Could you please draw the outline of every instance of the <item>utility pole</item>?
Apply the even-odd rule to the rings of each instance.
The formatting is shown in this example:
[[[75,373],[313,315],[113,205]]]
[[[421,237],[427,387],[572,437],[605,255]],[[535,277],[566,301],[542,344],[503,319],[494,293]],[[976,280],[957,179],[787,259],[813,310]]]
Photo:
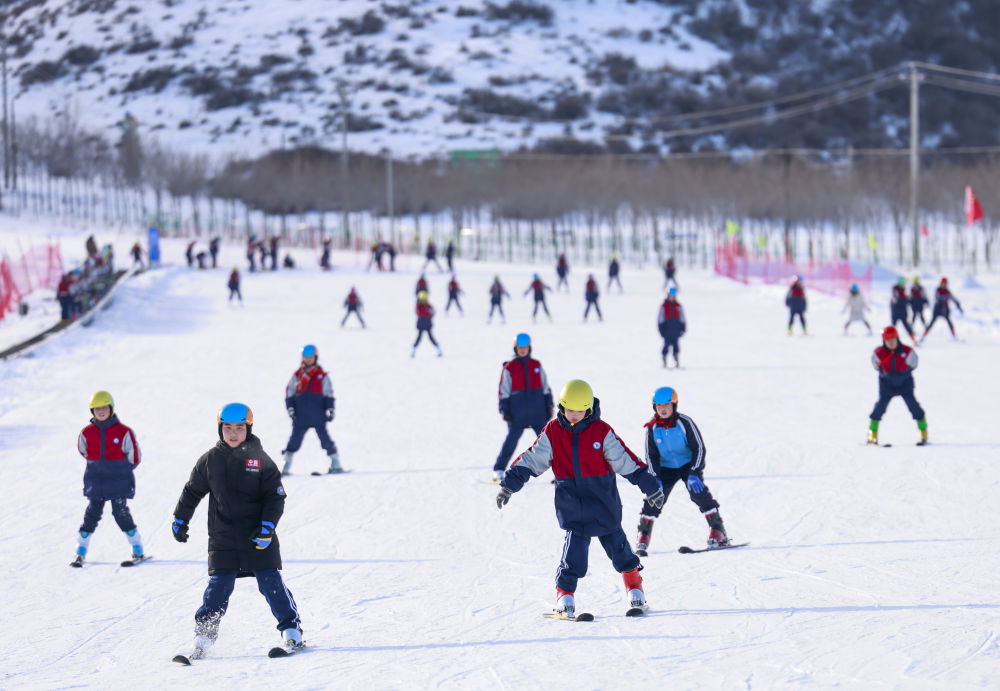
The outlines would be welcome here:
[[[337,88],[341,106],[341,123],[342,137],[341,178],[342,229],[344,236],[345,248],[349,249],[351,241],[348,217],[348,183],[349,167],[347,141],[348,123],[348,106],[346,86],[344,80],[339,80]]]
[[[387,208],[389,221],[389,237],[394,246],[398,246],[395,235],[394,212],[393,168],[393,159],[391,151],[387,148],[385,151],[386,155],[387,174],[386,179]]]
[[[919,152],[919,84],[922,78],[914,62],[910,61],[909,66],[910,98],[910,221],[912,236],[912,259],[914,268],[918,267],[920,259],[919,243],[920,233],[918,213],[919,201],[919,169],[920,165]]]

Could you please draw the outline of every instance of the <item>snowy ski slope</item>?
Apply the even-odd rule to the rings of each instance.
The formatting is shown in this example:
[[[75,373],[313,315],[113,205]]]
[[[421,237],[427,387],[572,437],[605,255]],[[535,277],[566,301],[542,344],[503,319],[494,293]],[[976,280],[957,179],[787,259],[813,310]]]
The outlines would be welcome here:
[[[996,399],[1000,281],[987,277],[985,290],[962,289],[960,275],[950,277],[969,317],[956,322],[963,342],[953,342],[938,325],[920,354],[916,394],[928,412],[932,446],[916,448],[917,431],[900,400],[894,401],[881,427],[886,449],[862,444],[877,384],[867,359],[878,338],[841,335],[841,300],[810,293],[810,336],[786,336],[782,288],[743,285],[682,268],[680,296],[690,318],[679,371],[661,369],[655,321],[662,275],[624,268],[625,295],[602,295],[605,322],[582,323],[584,267],[571,267],[572,292],[551,297],[554,323],[530,322],[530,299],[521,297],[534,269],[555,285],[553,268],[459,264],[466,316],[443,316],[446,276],[429,273],[442,359],[425,343],[411,361],[416,260],[410,257],[397,275],[365,273],[353,255],[340,255],[338,271],[321,275],[306,251],[302,271],[244,276],[244,308],[226,304],[225,273],[171,266],[133,278],[90,329],[76,329],[26,357],[0,364],[0,481],[5,490],[0,559],[4,565],[0,679],[2,689],[92,687],[124,689],[143,682],[161,688],[577,688],[971,688],[997,685],[1000,547]],[[607,421],[638,451],[653,389],[671,384],[707,439],[707,483],[719,501],[730,535],[753,545],[730,552],[683,556],[678,545],[702,546],[708,527],[679,487],[656,525],[643,576],[651,611],[643,619],[626,619],[622,582],[595,541],[578,606],[597,615],[591,625],[547,620],[561,547],[547,475],[533,481],[499,513],[486,479],[505,432],[494,401],[500,366],[520,330],[529,331],[554,388],[577,376],[592,382]],[[276,460],[290,432],[282,391],[305,343],[315,343],[335,385],[338,416],[330,428],[349,476],[310,477],[327,462],[312,435],[296,458],[280,532],[286,580],[299,603],[309,651],[289,659],[269,660],[264,653],[279,640],[272,618],[252,579],[239,582],[211,658],[182,669],[169,659],[191,647],[193,617],[206,582],[205,501],[183,546],[170,538],[171,511],[195,459],[215,441],[215,413],[226,401],[245,401],[256,412],[255,432]],[[114,393],[120,418],[135,429],[144,455],[132,510],[153,560],[135,569],[118,568],[129,549],[107,510],[83,570],[68,569],[85,503],[81,493],[83,464],[74,447],[91,392],[104,387]],[[513,295],[506,325],[486,325],[487,286],[497,272]],[[349,286],[358,286],[370,328],[338,328]],[[623,481],[626,532],[633,537],[642,496]],[[242,264],[239,247],[226,247],[221,265]],[[882,326],[886,290],[877,294],[876,325]]]

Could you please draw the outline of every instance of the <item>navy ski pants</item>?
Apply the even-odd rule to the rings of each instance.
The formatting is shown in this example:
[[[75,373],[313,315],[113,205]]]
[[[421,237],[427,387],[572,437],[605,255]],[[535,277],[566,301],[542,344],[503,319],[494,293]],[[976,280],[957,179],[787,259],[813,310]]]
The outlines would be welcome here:
[[[602,314],[598,304],[596,300],[587,300],[586,304],[586,308],[583,317],[585,322],[592,306],[594,307],[600,320],[602,318]]]
[[[879,383],[879,398],[870,415],[870,419],[880,420],[885,412],[891,399],[896,396],[902,397],[908,408],[914,420],[921,420],[925,418],[925,412],[915,398],[914,385],[912,379],[900,386],[894,386],[880,378]]]
[[[227,611],[230,597],[233,592],[237,575],[237,571],[224,571],[211,575],[203,597],[203,604],[197,611],[195,617],[197,635],[206,635],[213,640],[217,637],[220,620]],[[275,618],[278,622],[277,629],[281,631],[299,627],[300,621],[296,604],[292,595],[284,583],[279,570],[273,568],[254,571],[259,590],[266,600]]]
[[[307,430],[311,428],[315,429],[317,435],[324,451],[327,455],[338,452],[335,442],[329,437],[325,423],[311,425],[303,423],[296,419],[293,422],[293,427],[291,435],[283,452],[296,452],[300,449],[302,441]]]
[[[505,316],[500,302],[491,302],[491,306],[490,311],[488,316],[488,320],[491,320],[495,309],[499,311],[501,318],[505,320]]]
[[[355,306],[348,306],[344,317],[341,323],[341,326],[344,326],[352,313],[355,315],[364,328],[365,323],[362,317],[359,309]]]
[[[543,428],[547,421],[539,425],[521,423],[516,421],[508,422],[508,432],[494,466],[494,470],[504,471],[515,450],[524,430],[531,427],[537,436],[541,434]]]
[[[125,498],[110,499],[112,514],[120,529],[125,532],[135,529],[136,525],[132,517]],[[102,516],[106,500],[91,499],[85,511],[84,520],[80,527],[81,532],[94,533]]]
[[[691,472],[690,463],[680,468],[658,468],[656,474],[661,484],[665,496],[664,505],[677,481],[682,481],[686,489],[687,478],[691,475],[697,476],[700,480],[704,480],[702,470]],[[695,494],[688,489],[689,497],[698,507],[703,514],[713,509],[718,509],[719,505],[706,485],[704,491]],[[644,500],[641,515],[654,518],[660,516],[662,509],[657,509]]]
[[[541,306],[547,316],[551,316],[547,307],[544,297],[540,298],[536,297],[534,303],[534,307],[532,315],[533,318],[537,316],[539,305]]]
[[[575,593],[579,579],[584,577],[588,570],[588,560],[591,537],[567,531],[565,538],[561,561],[557,572],[556,585],[566,592]],[[600,543],[611,560],[615,570],[620,573],[640,567],[640,561],[631,548],[623,530],[619,527],[617,531],[597,537]]]

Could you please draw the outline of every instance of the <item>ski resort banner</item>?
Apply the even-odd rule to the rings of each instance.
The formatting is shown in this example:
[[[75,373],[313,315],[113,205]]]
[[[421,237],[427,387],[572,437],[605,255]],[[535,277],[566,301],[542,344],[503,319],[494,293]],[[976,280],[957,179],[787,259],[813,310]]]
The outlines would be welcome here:
[[[55,288],[58,284],[64,270],[59,245],[51,245],[33,247],[16,260],[12,260],[7,254],[0,255],[0,321],[10,311],[16,308],[21,299],[36,290]]]
[[[790,283],[792,276],[799,276],[808,287],[831,295],[844,295],[855,283],[865,294],[870,294],[872,278],[872,267],[868,264],[863,272],[857,273],[852,263],[845,261],[811,262],[802,264],[771,258],[765,254],[760,257],[751,257],[744,245],[734,238],[716,246],[714,271],[718,274],[745,283],[757,281],[769,284]]]

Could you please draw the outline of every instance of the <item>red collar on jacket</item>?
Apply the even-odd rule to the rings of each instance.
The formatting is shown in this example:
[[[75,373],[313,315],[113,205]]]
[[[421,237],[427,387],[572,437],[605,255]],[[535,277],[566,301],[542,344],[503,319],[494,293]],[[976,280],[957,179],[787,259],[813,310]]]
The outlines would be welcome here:
[[[651,420],[644,424],[644,427],[648,428],[657,426],[661,426],[665,428],[670,428],[676,426],[677,416],[676,410],[673,415],[668,419],[664,420],[655,414]]]

